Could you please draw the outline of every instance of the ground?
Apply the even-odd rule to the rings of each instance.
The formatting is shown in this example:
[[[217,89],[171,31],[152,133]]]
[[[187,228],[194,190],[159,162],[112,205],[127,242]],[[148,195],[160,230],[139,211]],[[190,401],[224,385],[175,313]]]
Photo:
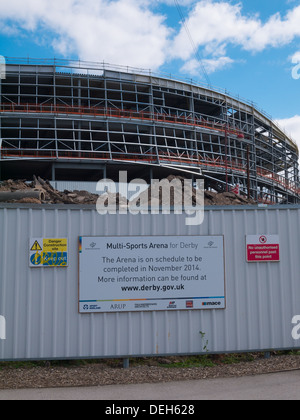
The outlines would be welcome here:
[[[91,386],[168,382],[183,380],[189,380],[208,379],[226,377],[234,377],[300,369],[300,351],[289,354],[278,353],[274,352],[269,359],[265,359],[262,353],[252,354],[209,356],[154,358],[130,359],[130,369],[123,369],[123,360],[74,361],[68,362],[10,363],[0,362],[0,389],[41,388]]]

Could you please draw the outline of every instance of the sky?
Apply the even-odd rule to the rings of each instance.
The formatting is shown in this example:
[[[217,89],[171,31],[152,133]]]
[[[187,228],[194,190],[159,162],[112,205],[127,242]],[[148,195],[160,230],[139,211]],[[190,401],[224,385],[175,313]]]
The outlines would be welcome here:
[[[253,103],[270,116],[300,145],[300,0],[246,0],[242,1],[228,0],[0,0],[0,55],[7,57],[56,58],[99,62],[147,69],[163,75],[171,75],[175,78],[211,85]]]

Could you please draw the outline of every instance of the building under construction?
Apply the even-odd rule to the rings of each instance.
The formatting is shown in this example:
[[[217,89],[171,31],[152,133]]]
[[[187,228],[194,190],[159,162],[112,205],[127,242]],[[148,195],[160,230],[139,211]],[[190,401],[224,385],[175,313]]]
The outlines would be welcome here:
[[[269,117],[252,103],[235,97],[217,89],[154,75],[153,73],[127,68],[98,64],[60,61],[56,60],[20,60],[6,59],[6,78],[0,81],[0,149],[1,179],[31,179],[34,174],[53,181],[97,181],[103,178],[109,178],[117,181],[120,169],[128,171],[128,181],[139,177],[146,180],[160,179],[173,174],[195,179],[204,177],[206,187],[219,191],[236,189],[258,201],[272,203],[299,203],[300,193],[297,146]]]

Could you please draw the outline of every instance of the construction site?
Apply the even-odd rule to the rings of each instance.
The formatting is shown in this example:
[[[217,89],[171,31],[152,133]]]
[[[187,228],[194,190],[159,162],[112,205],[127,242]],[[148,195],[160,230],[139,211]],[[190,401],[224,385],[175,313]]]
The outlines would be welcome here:
[[[86,185],[92,185],[104,177],[116,181],[120,171],[127,171],[129,181],[138,178],[150,183],[152,179],[161,179],[173,176],[204,180],[207,203],[217,196],[234,201],[238,196],[250,203],[283,204],[299,204],[300,191],[298,161],[299,153],[296,144],[270,117],[251,102],[229,95],[224,91],[155,75],[149,72],[123,67],[59,60],[7,59],[6,63],[6,78],[0,81],[0,181],[23,180],[34,182],[34,175],[47,182],[58,193],[65,190],[74,195],[68,198],[76,201],[73,190],[87,190]],[[2,185],[2,192],[8,191],[8,183]],[[13,185],[10,191],[17,190]]]
[[[99,64],[54,60],[6,59],[6,75],[0,82],[0,322],[0,361],[122,359],[124,367],[129,367],[129,358],[185,356],[299,350],[299,339],[292,333],[293,321],[300,312],[299,253],[300,190],[298,161],[299,153],[295,142],[254,104],[219,89],[156,75],[148,71]],[[170,186],[168,200],[161,201],[164,184]],[[134,191],[132,202],[128,193],[136,185],[143,185],[146,189]],[[97,188],[110,183],[115,185],[114,190]],[[111,202],[117,205],[110,211]]]

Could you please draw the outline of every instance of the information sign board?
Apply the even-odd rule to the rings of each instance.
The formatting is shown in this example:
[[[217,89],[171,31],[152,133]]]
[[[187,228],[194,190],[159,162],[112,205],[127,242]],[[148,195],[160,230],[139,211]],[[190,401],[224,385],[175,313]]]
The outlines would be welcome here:
[[[224,236],[187,236],[183,237],[157,236],[153,237],[79,237],[79,313],[170,310],[219,309],[225,309],[225,303]]]

